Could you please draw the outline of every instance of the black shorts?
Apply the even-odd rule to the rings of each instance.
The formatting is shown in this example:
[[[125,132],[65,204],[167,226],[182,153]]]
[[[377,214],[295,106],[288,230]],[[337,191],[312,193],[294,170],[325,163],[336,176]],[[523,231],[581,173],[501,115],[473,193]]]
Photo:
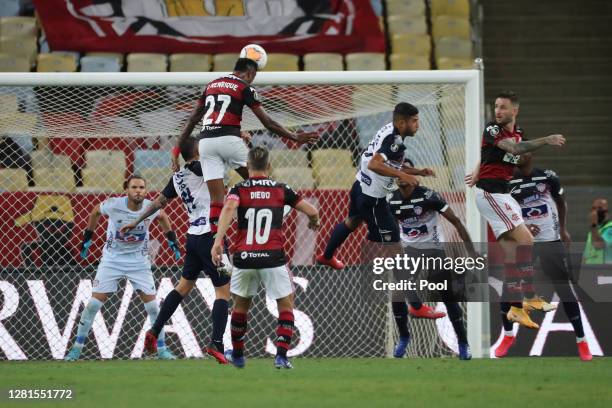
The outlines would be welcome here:
[[[196,280],[202,271],[210,278],[214,287],[219,287],[229,283],[230,277],[224,274],[219,273],[211,258],[211,250],[214,243],[214,236],[211,232],[200,235],[195,235],[187,234],[185,260],[183,268],[182,277],[188,280]]]
[[[385,197],[379,198],[372,197],[367,195],[362,192],[359,181],[355,181],[350,191],[349,218],[359,219],[365,221],[367,225],[368,231],[367,239],[374,242],[399,242],[400,236],[398,223],[393,215],[389,205]]]
[[[560,241],[544,242],[535,242],[533,250],[533,259],[534,263],[538,260],[546,281],[550,280],[551,283],[566,283],[571,277],[569,265],[569,259],[563,242],[559,240]]]

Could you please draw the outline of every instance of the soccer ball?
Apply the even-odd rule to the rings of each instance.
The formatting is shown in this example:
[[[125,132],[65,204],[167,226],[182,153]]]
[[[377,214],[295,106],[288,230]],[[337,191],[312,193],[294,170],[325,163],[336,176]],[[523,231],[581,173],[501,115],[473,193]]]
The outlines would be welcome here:
[[[259,70],[263,69],[267,62],[267,54],[263,47],[259,45],[255,44],[249,44],[242,48],[240,55],[241,58],[248,58],[256,62]]]

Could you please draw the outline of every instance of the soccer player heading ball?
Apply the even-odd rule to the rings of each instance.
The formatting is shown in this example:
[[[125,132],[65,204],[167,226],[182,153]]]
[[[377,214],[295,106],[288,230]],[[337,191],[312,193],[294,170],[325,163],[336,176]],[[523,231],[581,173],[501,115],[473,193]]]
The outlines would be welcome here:
[[[224,188],[223,179],[226,163],[244,178],[248,177],[246,166],[248,149],[241,137],[241,123],[244,106],[249,107],[261,122],[270,132],[300,144],[317,142],[319,136],[316,132],[304,133],[293,133],[271,118],[264,109],[256,91],[251,85],[257,75],[258,63],[248,58],[238,58],[233,73],[211,81],[205,89],[179,138],[178,145],[191,134],[196,125],[201,121],[202,127],[199,136],[199,155],[204,179],[207,183],[211,198],[210,222],[212,232],[216,233],[218,218],[223,204]],[[179,151],[178,147],[173,150],[173,170],[178,171],[178,159]]]

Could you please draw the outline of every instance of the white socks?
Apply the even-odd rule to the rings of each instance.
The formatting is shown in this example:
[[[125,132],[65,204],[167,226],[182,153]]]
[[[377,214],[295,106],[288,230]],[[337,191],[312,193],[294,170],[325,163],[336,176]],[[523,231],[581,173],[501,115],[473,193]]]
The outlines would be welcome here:
[[[92,296],[82,313],[78,326],[76,340],[74,346],[78,348],[82,348],[87,338],[95,317],[98,312],[104,303]]]

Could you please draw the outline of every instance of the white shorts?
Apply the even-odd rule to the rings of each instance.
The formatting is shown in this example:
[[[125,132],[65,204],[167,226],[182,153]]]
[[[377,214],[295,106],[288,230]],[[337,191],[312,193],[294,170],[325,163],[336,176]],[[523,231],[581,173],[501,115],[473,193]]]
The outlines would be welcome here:
[[[232,273],[230,285],[230,292],[244,298],[251,298],[256,295],[259,289],[259,283],[262,282],[268,296],[273,299],[278,299],[286,297],[294,292],[294,288],[291,275],[287,267],[283,265],[278,267],[258,269],[244,269],[234,268]]]
[[[118,262],[106,262],[102,261],[99,265],[94,279],[92,291],[98,293],[113,293],[117,291],[119,281],[124,278],[130,281],[134,289],[142,292],[147,295],[152,295],[156,294],[155,286],[150,264],[146,263],[129,264]]]
[[[248,153],[248,149],[242,138],[235,136],[220,136],[212,138],[204,138],[199,141],[199,152],[202,168],[204,180],[206,181],[224,178],[225,164],[234,169],[241,167],[246,167]]]
[[[510,194],[496,193],[490,193],[476,187],[476,201],[477,207],[481,215],[487,220],[493,231],[496,239],[504,233],[511,230],[524,223],[522,216],[520,205]]]

